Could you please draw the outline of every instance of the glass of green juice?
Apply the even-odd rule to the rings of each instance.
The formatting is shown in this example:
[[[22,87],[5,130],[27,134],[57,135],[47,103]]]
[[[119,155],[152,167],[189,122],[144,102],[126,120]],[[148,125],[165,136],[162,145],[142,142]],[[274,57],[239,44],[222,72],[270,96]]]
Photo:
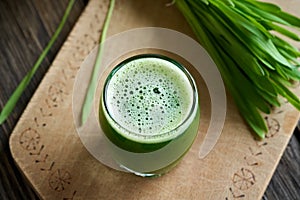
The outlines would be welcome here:
[[[191,146],[197,135],[200,117],[200,110],[198,100],[198,92],[194,79],[184,66],[175,60],[165,56],[156,54],[143,54],[128,58],[118,64],[109,74],[105,81],[99,108],[99,121],[109,144],[110,151],[113,158],[120,166],[128,171],[140,176],[146,177],[151,176],[159,176],[166,173],[175,166],[187,152]]]

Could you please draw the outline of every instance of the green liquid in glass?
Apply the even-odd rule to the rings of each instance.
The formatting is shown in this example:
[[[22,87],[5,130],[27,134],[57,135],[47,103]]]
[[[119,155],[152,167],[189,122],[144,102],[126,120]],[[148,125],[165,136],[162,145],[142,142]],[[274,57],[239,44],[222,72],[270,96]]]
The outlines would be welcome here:
[[[173,60],[163,56],[157,55],[147,54],[133,57],[124,61],[112,70],[106,81],[101,101],[100,122],[105,134],[112,144],[111,147],[114,159],[123,167],[139,175],[145,176],[160,175],[166,172],[173,167],[188,150],[196,137],[197,133],[200,115],[197,90],[194,81],[188,72],[180,64]]]

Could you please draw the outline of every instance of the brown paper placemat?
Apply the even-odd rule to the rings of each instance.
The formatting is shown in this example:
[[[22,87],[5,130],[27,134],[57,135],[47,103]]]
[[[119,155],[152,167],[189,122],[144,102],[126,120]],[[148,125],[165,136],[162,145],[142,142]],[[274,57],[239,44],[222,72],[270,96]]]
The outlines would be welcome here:
[[[209,99],[204,97],[201,101],[201,124],[198,137],[192,148],[184,159],[174,170],[162,177],[154,179],[143,178],[110,169],[99,162],[90,155],[82,144],[75,130],[72,113],[72,89],[77,70],[88,53],[96,46],[108,6],[108,1],[91,0],[52,65],[24,112],[11,136],[10,143],[11,151],[16,163],[42,199],[167,199],[260,199],[275,169],[297,123],[299,112],[285,102],[280,109],[275,109],[271,115],[265,118],[270,129],[265,140],[261,141],[254,140],[247,127],[238,112],[230,97],[228,97],[228,110],[224,130],[215,148],[204,160],[197,159],[197,154],[209,122]],[[132,0],[117,0],[109,32],[109,36],[136,27],[156,26],[170,28],[184,33],[193,37],[192,31],[175,6],[168,7],[164,5],[170,1]],[[299,7],[300,1],[277,1],[282,7],[292,11]],[[203,96],[207,94],[205,87],[201,85]],[[300,90],[295,88],[299,94]]]

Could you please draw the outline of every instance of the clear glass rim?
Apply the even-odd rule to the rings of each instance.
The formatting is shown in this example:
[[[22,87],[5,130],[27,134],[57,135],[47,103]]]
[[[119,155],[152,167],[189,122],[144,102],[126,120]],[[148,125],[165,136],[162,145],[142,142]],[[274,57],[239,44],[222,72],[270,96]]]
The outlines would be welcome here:
[[[197,111],[198,103],[198,93],[196,84],[191,74],[190,73],[182,64],[175,60],[171,58],[164,55],[147,53],[148,54],[140,54],[129,57],[122,61],[113,68],[107,77],[104,84],[102,95],[103,104],[105,111],[110,119],[118,126],[118,128],[122,129],[137,137],[147,137],[147,139],[153,139],[156,137],[167,135],[175,131],[176,131],[188,123],[189,123],[193,122],[189,120]],[[170,62],[180,69],[185,75],[188,79],[193,92],[193,103],[185,119],[173,129],[159,134],[153,134],[149,135],[149,134],[145,135],[137,132],[133,132],[124,127],[117,122],[111,115],[107,107],[106,101],[107,93],[107,88],[109,84],[111,79],[117,71],[123,67],[123,66],[132,61],[139,59],[143,59],[144,58],[155,58],[162,59],[166,61]],[[161,141],[164,142],[173,139],[181,135],[181,131],[180,134],[176,135],[175,136],[170,138],[166,137],[168,139]],[[126,137],[125,135],[121,134],[122,136]],[[120,131],[115,130],[118,132]]]

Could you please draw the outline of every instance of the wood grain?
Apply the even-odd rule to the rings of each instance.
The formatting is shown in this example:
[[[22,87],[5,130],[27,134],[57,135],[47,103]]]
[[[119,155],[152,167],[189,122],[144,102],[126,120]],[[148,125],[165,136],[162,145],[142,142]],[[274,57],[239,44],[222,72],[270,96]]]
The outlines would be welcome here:
[[[32,94],[54,57],[57,51],[52,53],[52,57],[48,58],[48,62],[44,64],[45,68],[43,73],[37,75],[31,86],[33,91],[23,95],[23,99],[9,121],[1,127],[1,135],[0,133],[2,147],[1,152],[1,165],[0,169],[1,173],[0,186],[0,199],[32,199],[36,197],[30,189],[30,184],[26,184],[24,180],[16,168],[10,156],[10,153],[7,148],[7,144],[8,138],[21,113],[24,109]],[[24,76],[26,71],[33,63],[35,58],[29,59],[30,55],[22,56],[23,52],[26,48],[29,43],[33,42],[32,53],[41,45],[42,41],[46,42],[51,32],[43,34],[36,34],[25,37],[21,40],[13,41],[14,45],[6,43],[16,36],[10,38],[8,33],[1,31],[1,56],[9,57],[4,62],[1,58],[1,74],[8,74],[9,78],[5,80],[1,78],[0,90],[1,99],[0,106],[2,106],[19,81]],[[279,166],[265,194],[264,199],[299,199],[299,168],[300,164],[299,153],[299,138],[293,136],[287,148]],[[35,16],[33,20],[39,19],[38,24],[31,29],[43,29],[45,32],[50,30],[55,31],[51,27],[55,27],[55,20],[58,19],[56,14],[50,13],[47,17]],[[28,6],[21,4],[24,10],[30,11],[40,8],[37,10],[49,10],[46,8],[54,8],[63,12],[63,6],[59,7],[59,2],[45,4],[45,9],[41,9],[43,2],[37,1]],[[0,13],[1,19],[1,29],[5,16],[9,20],[13,19],[12,15],[17,16],[13,11],[17,5],[12,2],[8,3],[2,0],[0,8],[7,10],[7,15],[4,16],[3,12]],[[5,26],[5,30],[14,30],[19,37],[23,35],[24,24],[22,29],[17,27],[22,27],[22,20],[16,22],[12,21],[11,24],[21,24],[12,27],[8,25]],[[121,9],[126,10],[135,5],[130,3]],[[17,62],[19,67],[12,68],[6,66],[13,66],[12,62]],[[31,64],[27,66],[23,60],[30,60]],[[119,30],[115,29],[115,32],[126,29],[124,25]],[[82,3],[77,14],[77,17],[83,7]],[[75,192],[70,190],[69,197],[71,197]],[[2,34],[6,36],[7,40],[2,40]],[[141,10],[141,7],[137,5],[136,10]],[[18,45],[26,47],[21,50]],[[12,51],[10,46],[15,46]],[[17,56],[5,56],[9,54]],[[63,37],[60,44],[64,41]],[[39,15],[43,15],[42,11]],[[148,21],[144,17],[143,20]],[[176,29],[176,25],[172,28]],[[19,73],[16,77],[16,72]],[[66,142],[69,140],[63,140]],[[49,169],[51,166],[50,162]],[[128,20],[133,20],[129,18]]]

